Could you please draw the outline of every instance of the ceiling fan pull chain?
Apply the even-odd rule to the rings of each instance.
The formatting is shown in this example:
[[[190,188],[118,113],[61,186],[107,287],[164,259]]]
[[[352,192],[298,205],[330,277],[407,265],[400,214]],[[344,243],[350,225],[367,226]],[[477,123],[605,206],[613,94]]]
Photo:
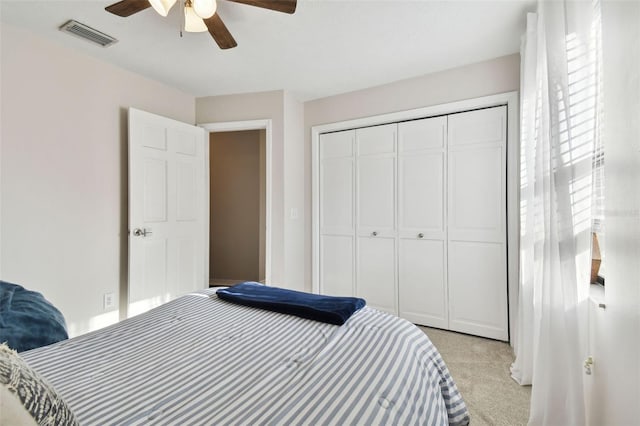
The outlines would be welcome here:
[[[183,36],[183,32],[185,28],[186,24],[185,11],[186,4],[186,0],[181,0],[180,3],[182,7],[181,10],[181,18],[180,35],[181,39]]]

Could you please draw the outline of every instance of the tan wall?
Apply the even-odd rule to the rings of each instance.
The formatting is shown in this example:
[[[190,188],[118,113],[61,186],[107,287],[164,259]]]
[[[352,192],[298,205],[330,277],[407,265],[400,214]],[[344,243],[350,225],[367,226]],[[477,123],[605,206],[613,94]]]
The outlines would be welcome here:
[[[258,281],[264,283],[266,280],[266,130],[259,130],[260,166],[260,205],[259,210],[260,216],[259,233],[259,264]]]
[[[73,336],[118,320],[119,310],[103,311],[103,293],[114,293],[126,302],[127,248],[127,134],[126,109],[130,106],[190,123],[195,122],[195,99],[191,96],[138,75],[61,47],[10,25],[1,24],[2,156],[0,161],[2,250],[2,279],[15,282],[41,292],[63,311]]]
[[[261,172],[260,159],[260,131],[256,130],[210,133],[210,237],[210,277],[215,279],[232,280],[246,280],[259,281],[260,229]]]
[[[305,220],[305,274],[306,290],[311,291],[311,126],[325,124],[413,109],[512,91],[519,90],[519,80],[520,60],[519,53],[483,62],[371,88],[307,102],[304,106],[304,128],[305,142],[304,146]]]

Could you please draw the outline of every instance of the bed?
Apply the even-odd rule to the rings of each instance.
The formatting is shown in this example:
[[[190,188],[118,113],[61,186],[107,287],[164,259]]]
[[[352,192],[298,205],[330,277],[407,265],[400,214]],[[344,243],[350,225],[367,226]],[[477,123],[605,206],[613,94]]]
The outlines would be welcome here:
[[[344,325],[339,326],[235,304],[219,299],[212,288],[184,296],[150,311],[104,329],[20,354],[27,364],[46,378],[67,403],[81,425],[153,425],[296,424],[388,424],[463,425],[469,422],[468,411],[441,356],[425,334],[410,322],[368,307],[358,310]]]

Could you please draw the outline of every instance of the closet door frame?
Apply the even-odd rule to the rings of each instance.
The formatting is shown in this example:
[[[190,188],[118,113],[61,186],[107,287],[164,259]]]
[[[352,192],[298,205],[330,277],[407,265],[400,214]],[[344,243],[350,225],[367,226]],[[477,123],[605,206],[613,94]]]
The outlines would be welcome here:
[[[338,122],[311,127],[312,145],[312,292],[319,293],[319,144],[320,134],[324,133],[399,122],[404,121],[504,105],[507,107],[507,242],[507,248],[509,320],[509,339],[512,343],[516,339],[519,285],[519,207],[519,99],[517,90],[494,95],[397,112]]]

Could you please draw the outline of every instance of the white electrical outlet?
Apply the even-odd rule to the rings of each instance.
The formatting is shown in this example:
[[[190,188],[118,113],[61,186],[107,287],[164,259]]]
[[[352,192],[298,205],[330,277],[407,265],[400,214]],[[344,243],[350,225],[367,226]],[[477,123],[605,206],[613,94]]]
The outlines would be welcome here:
[[[114,293],[105,293],[103,297],[103,309],[105,310],[115,308],[115,297]]]

